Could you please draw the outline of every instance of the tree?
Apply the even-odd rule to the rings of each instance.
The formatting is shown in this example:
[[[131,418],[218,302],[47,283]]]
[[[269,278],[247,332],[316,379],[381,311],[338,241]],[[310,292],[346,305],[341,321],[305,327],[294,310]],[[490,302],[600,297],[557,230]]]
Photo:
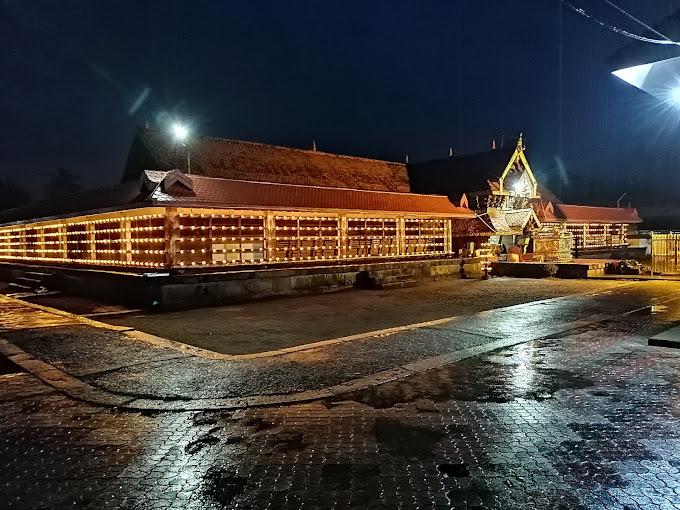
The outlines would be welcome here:
[[[27,205],[31,200],[30,192],[26,188],[19,184],[12,178],[9,177],[4,179],[0,179],[0,210],[4,210]]]
[[[45,199],[56,199],[62,196],[80,192],[82,187],[80,182],[81,178],[79,174],[68,168],[59,168],[49,174],[48,181],[45,186]]]

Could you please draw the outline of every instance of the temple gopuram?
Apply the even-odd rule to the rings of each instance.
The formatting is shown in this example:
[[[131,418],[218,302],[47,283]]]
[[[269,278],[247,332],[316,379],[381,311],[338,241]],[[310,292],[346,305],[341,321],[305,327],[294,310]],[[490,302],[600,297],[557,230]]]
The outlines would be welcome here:
[[[453,203],[473,210],[494,229],[495,234],[490,241],[495,255],[503,256],[514,246],[520,247],[524,260],[570,260],[572,251],[582,256],[605,254],[609,256],[617,250],[628,247],[627,235],[630,226],[641,222],[636,210],[627,208],[595,207],[563,204],[554,194],[538,183],[527,160],[525,145],[520,135],[517,146],[496,148],[486,152],[455,156],[407,165],[411,189],[418,193],[445,193]]]

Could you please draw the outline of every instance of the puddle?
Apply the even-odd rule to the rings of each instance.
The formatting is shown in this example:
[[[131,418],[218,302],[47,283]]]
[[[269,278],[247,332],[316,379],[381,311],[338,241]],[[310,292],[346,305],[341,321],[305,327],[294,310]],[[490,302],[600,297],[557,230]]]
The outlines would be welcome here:
[[[426,427],[414,426],[405,424],[393,419],[387,418],[377,418],[375,424],[375,432],[378,442],[383,450],[408,457],[420,457],[430,454],[440,441],[446,434]]]
[[[209,469],[204,477],[204,483],[203,490],[206,497],[218,503],[223,506],[227,506],[237,497],[243,493],[246,485],[246,478],[234,475],[226,471],[222,468],[217,466]]]
[[[7,375],[12,374],[23,373],[26,371],[15,363],[9,359],[3,356],[0,356],[0,375]]]
[[[220,442],[219,438],[212,435],[212,434],[221,429],[218,427],[213,429],[207,433],[193,441],[187,444],[185,448],[185,452],[189,454],[193,454],[198,452],[207,446],[209,446]]]
[[[532,353],[532,359],[509,364],[498,364],[489,359],[470,359],[412,376],[407,379],[359,391],[352,394],[350,399],[378,409],[390,408],[400,404],[412,403],[425,398],[436,403],[454,400],[499,403],[506,403],[519,399],[539,401],[551,398],[559,389],[583,389],[592,386],[592,382],[579,374],[557,368],[545,367],[541,362],[542,353]]]
[[[308,446],[303,441],[304,434],[300,433],[296,434],[292,434],[287,437],[281,437],[277,439],[273,445],[276,451],[281,453],[286,452],[299,451],[303,450]]]
[[[192,421],[194,425],[209,425],[216,424],[219,420],[221,416],[220,414],[212,411],[202,411],[194,415]]]
[[[251,418],[242,425],[249,427],[255,427],[253,433],[259,432],[263,430],[267,430],[276,427],[275,423],[267,421],[262,418]]]
[[[447,478],[452,477],[460,478],[458,477],[468,477],[470,474],[466,464],[460,463],[462,464],[442,464],[437,466],[437,470]]]

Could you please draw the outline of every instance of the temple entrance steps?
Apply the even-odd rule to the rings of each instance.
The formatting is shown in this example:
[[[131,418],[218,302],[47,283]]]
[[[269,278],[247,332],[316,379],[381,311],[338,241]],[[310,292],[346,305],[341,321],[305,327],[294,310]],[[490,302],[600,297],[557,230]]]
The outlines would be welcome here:
[[[415,272],[407,269],[380,269],[376,270],[362,271],[357,274],[357,282],[356,286],[361,289],[374,290],[386,290],[398,288],[412,287],[416,285]]]
[[[44,293],[48,292],[48,286],[49,282],[52,277],[51,273],[36,271],[24,271],[19,275],[15,276],[11,282],[7,285],[18,293]]]

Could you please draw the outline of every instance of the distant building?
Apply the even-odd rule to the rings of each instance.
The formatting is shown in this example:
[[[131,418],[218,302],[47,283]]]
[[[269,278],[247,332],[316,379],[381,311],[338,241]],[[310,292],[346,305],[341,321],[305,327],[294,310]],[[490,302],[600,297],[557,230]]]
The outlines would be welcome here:
[[[628,226],[642,222],[634,209],[627,209],[604,207],[589,207],[563,204],[555,195],[538,183],[531,169],[525,153],[526,149],[521,137],[516,146],[499,148],[486,152],[456,156],[418,163],[409,163],[407,167],[412,191],[420,193],[444,193],[455,203],[463,207],[470,207],[493,226],[496,236],[491,239],[502,252],[519,243],[531,252],[530,242],[543,227],[558,227],[572,234],[575,249],[585,250],[605,248],[609,249],[626,247]]]

